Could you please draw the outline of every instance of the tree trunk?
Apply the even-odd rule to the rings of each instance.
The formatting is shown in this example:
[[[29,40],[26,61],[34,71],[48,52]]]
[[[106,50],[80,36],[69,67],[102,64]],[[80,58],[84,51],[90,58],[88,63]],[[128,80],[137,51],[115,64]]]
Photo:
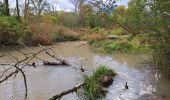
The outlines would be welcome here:
[[[10,16],[9,8],[9,4],[8,0],[4,0],[6,8],[6,15],[9,16]]]
[[[16,0],[16,3],[17,15],[18,20],[20,21],[20,15],[19,4],[18,0]]]
[[[30,2],[30,0],[25,0],[25,7],[24,14],[24,18],[28,17],[27,16],[28,11]]]

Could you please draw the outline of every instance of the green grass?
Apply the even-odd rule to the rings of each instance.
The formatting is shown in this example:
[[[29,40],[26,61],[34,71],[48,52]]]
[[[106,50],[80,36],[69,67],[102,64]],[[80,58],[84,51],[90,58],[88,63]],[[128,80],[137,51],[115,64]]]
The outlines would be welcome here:
[[[98,49],[96,50],[103,53],[107,53],[110,54],[116,52],[149,52],[150,50],[150,46],[148,45],[141,45],[136,43],[132,41],[124,40],[111,41],[107,40],[92,40],[94,41],[89,41],[89,44]]]
[[[98,66],[92,74],[93,75],[87,76],[84,77],[84,81],[85,85],[83,87],[83,92],[81,94],[83,95],[80,97],[83,97],[83,99],[88,100],[96,100],[101,98],[105,96],[106,92],[107,91],[104,91],[102,86],[99,81],[99,80],[101,77],[109,75],[113,77],[116,75],[114,71],[110,69],[106,66],[105,65],[102,65]]]
[[[118,36],[125,35],[125,31],[121,28],[116,28],[110,31],[109,32],[110,35],[117,35]]]
[[[97,67],[93,73],[93,77],[96,79],[100,78],[101,76],[108,75],[113,75],[114,77],[115,73],[115,72],[109,68],[107,67],[109,66],[101,65]]]

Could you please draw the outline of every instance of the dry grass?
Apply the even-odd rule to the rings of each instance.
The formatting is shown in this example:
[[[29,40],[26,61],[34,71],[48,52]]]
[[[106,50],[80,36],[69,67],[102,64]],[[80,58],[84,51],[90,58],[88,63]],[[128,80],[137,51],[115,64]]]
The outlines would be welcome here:
[[[80,39],[89,41],[96,40],[102,40],[106,39],[106,35],[95,33],[90,33],[92,34],[87,34],[82,37],[82,38]]]
[[[57,30],[56,26],[51,25],[53,24],[43,23],[32,23],[34,24],[30,24],[31,29],[33,33],[33,44],[39,44],[48,45],[53,43],[55,38],[55,33]]]
[[[52,44],[56,41],[67,41],[71,39],[78,39],[80,34],[77,32],[68,28],[61,26],[48,23],[32,23],[31,25],[30,23],[31,30],[33,34],[32,45],[42,44],[43,45],[48,45]],[[61,38],[63,39],[60,39]]]

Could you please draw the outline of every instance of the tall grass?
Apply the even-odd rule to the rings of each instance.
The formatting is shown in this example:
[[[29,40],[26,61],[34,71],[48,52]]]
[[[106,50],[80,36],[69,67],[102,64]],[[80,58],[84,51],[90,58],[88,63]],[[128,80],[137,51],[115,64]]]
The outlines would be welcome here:
[[[37,44],[48,45],[52,44],[57,41],[63,41],[78,40],[79,38],[79,34],[76,32],[68,28],[66,28],[62,26],[46,23],[34,23],[30,24],[30,25],[33,35],[32,44],[35,45]]]
[[[43,23],[32,23],[34,24],[30,24],[31,29],[33,33],[33,44],[38,44],[49,45],[53,43],[55,39],[55,32],[57,31],[56,26],[51,25],[53,24]]]
[[[115,28],[109,31],[110,36],[111,35],[119,35],[117,36],[125,35],[125,31],[121,28]]]
[[[84,81],[85,85],[83,87],[83,92],[81,94],[83,99],[86,100],[96,100],[102,98],[104,95],[105,97],[106,91],[103,90],[103,87],[101,83],[100,84],[100,79],[105,76],[110,76],[114,77],[116,75],[114,71],[110,69],[106,66],[105,65],[102,65],[98,66],[92,74],[93,75],[87,76],[84,77]]]

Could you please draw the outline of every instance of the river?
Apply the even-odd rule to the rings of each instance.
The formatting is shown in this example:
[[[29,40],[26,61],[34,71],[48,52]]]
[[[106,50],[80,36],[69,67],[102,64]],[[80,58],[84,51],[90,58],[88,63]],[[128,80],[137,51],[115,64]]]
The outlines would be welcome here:
[[[114,79],[114,83],[107,89],[109,90],[106,96],[103,100],[170,100],[170,79],[169,79],[156,69],[152,69],[146,64],[141,64],[142,61],[149,58],[146,54],[139,54],[135,53],[131,54],[126,53],[122,54],[118,53],[110,55],[97,53],[93,48],[86,44],[82,41],[78,41],[74,42],[65,42],[57,43],[53,45],[53,49],[58,57],[66,59],[72,66],[38,66],[37,68],[29,67],[26,68],[25,71],[27,79],[28,89],[28,96],[27,100],[47,100],[52,97],[52,96],[61,92],[69,89],[75,86],[82,81],[81,72],[75,68],[80,68],[81,64],[84,69],[90,70],[94,70],[98,65],[107,65],[115,71],[118,75]],[[19,73],[15,79],[10,79],[0,85],[0,100],[24,100],[24,96],[25,90],[24,84],[22,76]],[[64,96],[61,100],[79,100],[78,96],[75,93]],[[15,56],[22,59],[23,55],[15,50],[12,50],[11,53],[14,57]],[[38,57],[48,60],[53,60],[45,54],[42,54]],[[1,63],[11,63],[11,60],[5,58],[0,60]],[[41,49],[38,47],[29,47],[29,50],[37,51]],[[127,91],[124,86],[127,81],[129,88]],[[28,52],[28,48],[22,48],[21,51]],[[7,50],[0,53],[1,54],[8,54]],[[36,61],[39,62],[41,61]]]

